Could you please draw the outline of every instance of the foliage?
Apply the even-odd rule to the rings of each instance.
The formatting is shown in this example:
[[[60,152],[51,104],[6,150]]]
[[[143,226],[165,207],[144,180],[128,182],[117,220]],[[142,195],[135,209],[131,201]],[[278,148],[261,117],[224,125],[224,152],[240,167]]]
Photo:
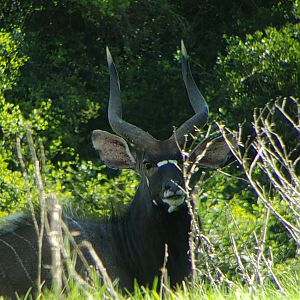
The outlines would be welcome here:
[[[128,204],[134,195],[137,183],[136,175],[131,171],[125,171],[118,177],[108,175],[103,171],[104,167],[95,165],[92,161],[79,161],[77,158],[75,161],[67,162],[59,162],[55,169],[51,166],[51,173],[48,178],[48,182],[51,182],[54,186],[56,183],[56,188],[53,190],[61,190],[65,198],[67,197],[66,202],[67,204],[75,215],[85,215],[101,217],[107,217],[111,216],[112,212],[117,215],[124,213],[124,204]]]
[[[20,124],[20,113],[19,109],[11,104],[6,102],[3,93],[14,86],[19,75],[19,68],[23,65],[27,58],[19,53],[20,31],[17,30],[12,34],[1,29],[0,34],[0,130],[1,143],[0,152],[0,176],[1,198],[0,204],[1,210],[7,210],[24,197],[24,187],[25,183],[19,170],[14,172],[10,167],[13,150],[11,143],[10,133],[18,131]]]
[[[21,49],[29,59],[22,69],[18,85],[6,95],[9,102],[19,105],[26,118],[33,108],[41,107],[41,102],[52,100],[52,108],[48,113],[49,125],[45,133],[49,139],[59,139],[63,147],[72,147],[83,157],[87,159],[93,154],[92,149],[85,146],[89,140],[89,134],[95,127],[108,128],[106,116],[108,79],[104,52],[105,46],[109,45],[116,59],[121,77],[125,115],[128,120],[144,128],[159,138],[167,138],[172,132],[172,125],[178,125],[190,115],[191,110],[185,98],[183,85],[180,76],[180,67],[175,56],[181,38],[184,38],[193,59],[193,70],[197,81],[201,81],[201,87],[210,98],[214,97],[211,102],[211,110],[216,112],[219,107],[225,109],[228,105],[214,99],[220,95],[217,79],[212,71],[218,52],[224,50],[223,34],[230,36],[238,34],[241,38],[247,33],[251,33],[258,29],[262,30],[268,26],[281,26],[292,17],[293,2],[287,1],[265,1],[247,2],[233,1],[229,4],[219,0],[209,1],[171,1],[162,0],[148,1],[82,1],[33,1],[3,0],[0,9],[0,15],[4,16],[0,24],[9,31],[16,27],[21,29],[24,38]],[[67,156],[67,153],[57,153],[56,159]]]
[[[221,109],[222,114],[228,116],[232,125],[245,120],[251,120],[252,116],[251,111],[256,107],[263,107],[269,100],[280,96],[285,97],[293,96],[297,97],[300,89],[300,85],[299,81],[300,75],[299,67],[300,59],[300,49],[299,45],[300,31],[300,26],[297,22],[296,24],[289,24],[279,29],[272,27],[267,28],[264,32],[258,31],[253,34],[248,34],[245,39],[235,36],[227,36],[226,39],[228,44],[226,54],[219,57],[217,63],[217,71],[219,75],[220,87],[220,92],[227,100],[227,107],[222,106]]]
[[[37,148],[40,148],[44,141],[49,142],[45,153],[40,152],[41,156],[46,154],[47,160],[44,167],[48,189],[56,192],[66,202],[74,201],[73,209],[79,208],[83,209],[83,198],[86,213],[99,212],[104,215],[108,205],[113,202],[117,208],[118,199],[123,199],[126,203],[132,194],[132,189],[127,184],[127,180],[134,181],[131,174],[123,175],[115,186],[120,188],[118,194],[112,193],[112,178],[104,174],[96,175],[96,171],[103,169],[95,166],[91,161],[80,161],[72,148],[62,147],[63,136],[50,140],[50,137],[46,140],[43,133],[54,127],[55,122],[52,113],[52,101],[40,101],[39,106],[32,109],[26,118],[18,105],[11,103],[6,99],[4,92],[14,87],[20,74],[20,69],[28,58],[20,53],[19,45],[20,41],[20,31],[16,30],[15,35],[2,31],[0,37],[2,53],[0,63],[1,84],[0,105],[0,125],[2,137],[0,152],[1,209],[5,213],[13,211],[18,207],[25,205],[28,195],[35,183],[32,179],[32,167],[28,169],[29,174],[24,178],[19,168],[20,162],[17,156],[16,138],[24,139],[26,126],[30,126],[37,137]],[[59,153],[67,153],[71,160],[67,161],[59,161],[54,164],[50,161]],[[23,153],[26,164],[30,166],[30,156],[25,142]],[[33,192],[32,199],[36,196]]]
[[[19,29],[15,29],[12,33],[1,30],[0,33],[0,88],[1,94],[6,90],[11,89],[15,82],[19,74],[19,68],[24,64],[27,59],[27,57],[20,54],[19,51],[20,44],[22,43],[22,34]]]
[[[179,41],[183,37],[192,60],[191,67],[196,80],[207,98],[213,118],[237,128],[239,122],[244,122],[242,143],[249,134],[252,140],[256,138],[252,126],[254,107],[262,108],[269,100],[284,97],[299,97],[300,57],[299,1],[275,1],[271,0],[241,1],[202,0],[176,1],[159,0],[151,1],[131,1],[127,0],[109,1],[91,0],[59,1],[3,0],[0,5],[0,206],[0,216],[5,215],[25,206],[28,198],[37,199],[30,152],[26,140],[26,127],[32,130],[45,180],[46,192],[53,192],[78,215],[86,214],[107,216],[113,206],[117,214],[131,198],[137,184],[137,177],[129,171],[121,173],[110,171],[98,162],[90,141],[90,133],[94,128],[109,129],[107,120],[108,80],[104,50],[107,44],[113,54],[120,74],[125,119],[149,131],[157,138],[167,138],[172,132],[172,125],[179,125],[192,114],[185,96],[180,71]],[[242,167],[234,163],[225,170],[233,175],[227,178],[222,171],[213,175],[207,172],[210,178],[200,185],[199,212],[205,234],[212,240],[217,254],[214,258],[226,276],[235,280],[242,272],[235,267],[236,259],[231,240],[233,236],[244,263],[251,269],[250,256],[258,249],[256,236],[264,229],[267,212],[250,186]],[[268,218],[268,230],[265,253],[279,269],[289,270],[295,262],[295,242],[274,216]],[[284,141],[288,152],[294,147],[297,139],[285,125],[285,121],[280,120],[273,126]],[[197,298],[202,292],[204,286],[199,285],[199,290],[185,290],[177,295],[170,293],[170,298],[183,297]],[[288,210],[276,193],[269,195],[276,209],[284,213]],[[16,142],[19,138],[27,174],[22,170]],[[255,151],[250,150],[248,160],[254,159]],[[261,179],[261,172],[254,173],[256,179]],[[233,293],[240,295],[241,291],[237,288]],[[150,293],[149,298],[158,296]]]
[[[137,287],[134,294],[130,295],[130,299],[137,300],[147,299],[148,300],[157,300],[163,298],[168,300],[187,299],[201,299],[232,300],[237,299],[265,300],[269,299],[282,300],[286,299],[295,300],[299,299],[299,279],[297,279],[297,272],[295,270],[288,274],[283,274],[285,293],[276,290],[270,283],[260,287],[255,287],[255,289],[250,289],[239,284],[237,284],[229,288],[224,286],[214,288],[210,285],[207,285],[200,281],[196,281],[192,286],[186,286],[182,289],[178,289],[174,291],[167,288],[163,291],[163,296],[156,291],[143,287]],[[103,299],[114,299],[109,293],[109,289],[105,286],[98,286],[97,283],[101,281],[97,276],[94,280],[96,286],[91,290],[81,287],[75,283],[72,284],[69,294],[63,298],[69,300],[92,298]],[[57,295],[50,291],[46,291],[42,294],[41,299],[57,299]],[[117,296],[115,299],[123,300],[128,298],[129,297],[117,292]]]
[[[240,132],[235,134],[242,148],[233,148],[235,156],[243,171],[243,175],[239,177],[224,177],[224,172],[217,174],[206,183],[202,183],[202,192],[199,208],[204,232],[209,236],[216,253],[222,257],[216,256],[215,262],[230,279],[237,278],[241,275],[250,286],[256,280],[260,283],[264,282],[269,276],[268,272],[264,273],[263,269],[264,262],[267,269],[286,266],[298,256],[299,240],[299,186],[299,128],[298,123],[299,99],[288,98],[270,102],[262,109],[255,112],[253,125],[256,135],[254,140],[243,144]],[[259,268],[261,274],[256,278],[256,265],[260,259],[262,263]],[[289,140],[281,132],[283,128],[289,132]],[[235,265],[236,261],[239,267],[237,272]],[[221,132],[225,134],[224,129],[221,125]],[[218,181],[218,186],[212,186]]]

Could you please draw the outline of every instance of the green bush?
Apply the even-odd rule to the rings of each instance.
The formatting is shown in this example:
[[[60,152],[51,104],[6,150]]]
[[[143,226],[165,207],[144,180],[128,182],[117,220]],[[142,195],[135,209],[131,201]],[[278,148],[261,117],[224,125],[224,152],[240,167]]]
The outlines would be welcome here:
[[[258,31],[253,34],[247,34],[245,39],[235,36],[226,36],[227,45],[226,54],[220,55],[217,61],[216,71],[218,72],[219,82],[219,93],[224,97],[220,107],[221,112],[232,125],[246,120],[249,122],[252,118],[252,112],[254,108],[262,107],[271,99],[275,99],[278,97],[288,97],[292,96],[296,97],[299,95],[300,85],[299,81],[300,73],[299,65],[300,63],[300,49],[299,45],[300,31],[300,26],[298,22],[294,24],[289,24],[279,29],[270,27],[263,31]]]

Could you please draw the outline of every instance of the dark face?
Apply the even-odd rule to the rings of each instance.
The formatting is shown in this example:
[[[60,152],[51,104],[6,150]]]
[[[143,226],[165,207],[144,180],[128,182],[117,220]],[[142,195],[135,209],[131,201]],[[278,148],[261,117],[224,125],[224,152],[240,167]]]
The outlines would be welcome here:
[[[170,213],[179,209],[184,204],[186,196],[184,180],[182,172],[182,160],[180,154],[169,155],[168,157],[161,155],[151,155],[145,151],[141,155],[138,166],[138,173],[142,176],[142,181],[147,187],[154,205],[165,208]]]
[[[95,130],[93,133],[93,143],[95,148],[99,153],[106,165],[112,168],[122,169],[127,168],[136,170],[141,177],[143,190],[140,191],[147,193],[153,205],[166,208],[169,213],[177,210],[181,207],[184,207],[186,195],[186,187],[182,172],[183,169],[182,156],[177,146],[172,140],[156,141],[151,146],[144,150],[131,149],[123,138],[101,130]],[[225,163],[230,153],[230,150],[222,136],[212,140],[208,139],[197,145],[189,155],[189,162],[195,162],[195,169],[203,167],[216,168]],[[195,170],[189,169],[187,173],[195,173]],[[190,187],[192,182],[189,182]]]
[[[149,193],[154,204],[159,205],[167,206],[170,213],[174,211],[184,203],[185,198],[183,174],[180,168],[180,153],[177,149],[184,146],[190,133],[195,133],[195,128],[201,129],[207,122],[209,113],[207,104],[196,84],[191,73],[188,61],[187,52],[183,42],[181,42],[182,62],[182,73],[188,96],[195,113],[174,131],[171,137],[166,140],[162,141],[156,139],[149,133],[134,125],[129,123],[122,119],[122,108],[120,94],[120,87],[118,75],[109,49],[107,47],[107,59],[110,76],[110,94],[108,110],[108,116],[109,122],[113,130],[117,135],[99,130],[94,130],[92,138],[94,147],[99,153],[102,160],[109,167],[119,169],[134,169],[142,176],[142,183],[146,188],[145,192]],[[190,158],[200,166],[211,167],[215,168],[221,165],[227,160],[230,150],[222,136],[222,138],[211,139],[207,138],[193,149]],[[133,144],[135,149],[139,149],[144,152],[132,152],[130,148]]]

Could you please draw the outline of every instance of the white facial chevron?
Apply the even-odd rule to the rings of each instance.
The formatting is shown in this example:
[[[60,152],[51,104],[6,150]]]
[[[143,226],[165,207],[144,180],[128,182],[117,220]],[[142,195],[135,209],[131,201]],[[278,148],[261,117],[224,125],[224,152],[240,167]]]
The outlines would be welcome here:
[[[173,165],[177,166],[177,160],[165,160],[161,161],[157,163],[157,167],[159,167],[159,168],[169,163],[169,164],[173,164]]]

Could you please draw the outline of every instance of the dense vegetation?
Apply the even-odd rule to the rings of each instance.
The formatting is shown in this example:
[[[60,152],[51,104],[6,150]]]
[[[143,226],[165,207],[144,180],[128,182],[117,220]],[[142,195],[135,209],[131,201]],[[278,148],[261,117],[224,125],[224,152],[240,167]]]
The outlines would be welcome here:
[[[31,128],[42,169],[45,193],[52,192],[76,213],[108,215],[112,205],[120,212],[134,193],[137,179],[133,173],[107,170],[98,160],[90,142],[91,132],[96,129],[110,130],[107,120],[108,76],[105,57],[105,45],[109,46],[114,56],[120,74],[124,115],[127,120],[149,131],[157,138],[167,138],[172,132],[172,125],[181,124],[192,112],[185,95],[180,69],[180,39],[184,40],[191,58],[193,74],[210,106],[210,119],[223,123],[236,131],[243,122],[240,141],[248,151],[242,150],[243,159],[230,165],[222,172],[206,173],[196,192],[196,199],[204,232],[211,241],[214,249],[208,253],[200,252],[199,267],[206,267],[202,256],[208,255],[210,262],[230,281],[249,282],[245,274],[256,274],[251,262],[254,249],[263,240],[263,251],[270,266],[256,278],[257,284],[266,280],[275,281],[268,271],[273,265],[280,274],[299,272],[298,254],[300,243],[299,233],[288,230],[278,213],[300,230],[300,186],[294,182],[296,206],[291,211],[287,207],[293,203],[281,198],[280,190],[270,177],[262,176],[266,169],[258,167],[254,171],[256,180],[269,188],[268,200],[275,212],[260,198],[251,181],[251,162],[259,149],[246,146],[258,137],[267,124],[258,124],[261,116],[273,124],[273,128],[282,141],[280,148],[289,153],[288,158],[292,162],[283,174],[290,182],[299,176],[299,131],[297,125],[299,115],[300,67],[300,4],[298,0],[211,1],[123,0],[113,1],[91,0],[58,1],[50,0],[1,0],[0,8],[0,217],[26,206],[28,198],[38,201],[38,191],[35,186],[30,150],[26,141],[26,131]],[[255,108],[266,110],[266,105],[274,105],[275,101],[287,103],[284,111],[295,121],[293,126],[281,112],[270,113],[271,118],[258,110],[254,119]],[[236,263],[236,249],[239,253],[246,270]],[[200,272],[199,277],[204,280],[212,280],[205,272]],[[262,232],[266,232],[264,239],[257,238]],[[213,276],[216,284],[221,277]]]

